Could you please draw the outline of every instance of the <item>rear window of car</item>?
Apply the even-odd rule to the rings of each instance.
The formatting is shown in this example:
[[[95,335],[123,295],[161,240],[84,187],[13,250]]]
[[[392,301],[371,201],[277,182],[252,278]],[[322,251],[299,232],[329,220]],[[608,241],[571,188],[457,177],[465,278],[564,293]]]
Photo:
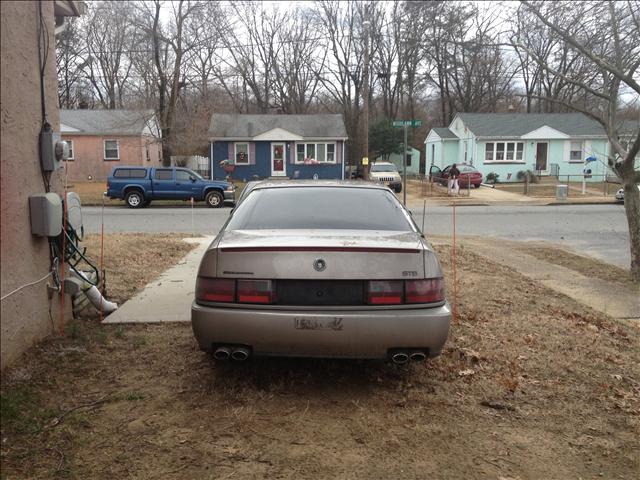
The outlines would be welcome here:
[[[392,193],[381,189],[336,187],[292,187],[288,188],[276,188],[254,189],[237,208],[227,226],[227,230],[298,229],[313,229],[413,231],[409,218],[396,198]]]
[[[139,179],[146,178],[147,170],[143,169],[116,169],[113,174],[114,178],[135,178]]]

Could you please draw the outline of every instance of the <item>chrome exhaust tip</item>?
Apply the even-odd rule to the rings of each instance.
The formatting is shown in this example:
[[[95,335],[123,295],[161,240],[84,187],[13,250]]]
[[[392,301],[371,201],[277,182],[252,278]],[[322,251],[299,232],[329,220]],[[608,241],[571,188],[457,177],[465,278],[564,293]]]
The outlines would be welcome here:
[[[406,364],[409,360],[409,355],[403,352],[400,352],[393,354],[391,358],[394,364]]]
[[[247,360],[250,354],[250,353],[247,349],[243,348],[239,348],[234,350],[231,354],[231,358],[236,361],[243,361]]]
[[[410,359],[415,362],[421,362],[426,360],[426,354],[423,352],[419,351],[417,352],[412,352],[410,355]]]
[[[229,359],[231,355],[231,351],[226,347],[220,347],[215,350],[213,355],[216,360],[227,360]]]

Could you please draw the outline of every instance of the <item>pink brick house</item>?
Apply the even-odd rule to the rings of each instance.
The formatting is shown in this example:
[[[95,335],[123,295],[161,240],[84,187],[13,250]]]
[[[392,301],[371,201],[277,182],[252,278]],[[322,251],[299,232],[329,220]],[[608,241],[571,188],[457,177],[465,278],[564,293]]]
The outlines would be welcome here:
[[[70,181],[105,181],[114,166],[127,165],[157,166],[161,164],[161,136],[154,112],[150,110],[97,110],[82,109],[78,110],[60,110],[61,137],[70,144],[70,157],[67,163],[68,177]]]

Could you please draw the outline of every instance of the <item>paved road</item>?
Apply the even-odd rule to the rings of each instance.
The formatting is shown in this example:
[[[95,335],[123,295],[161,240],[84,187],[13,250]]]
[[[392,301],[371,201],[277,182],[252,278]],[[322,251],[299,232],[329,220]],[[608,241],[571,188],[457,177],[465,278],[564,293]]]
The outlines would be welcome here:
[[[623,205],[563,205],[559,206],[514,206],[456,207],[457,233],[461,235],[477,235],[518,240],[545,240],[627,268],[630,260],[627,225]],[[144,232],[148,233],[175,232],[215,235],[229,216],[230,208],[212,209],[200,206],[193,209],[186,207],[154,207],[138,210],[132,210],[125,207],[108,207],[104,209],[105,233],[126,232]],[[425,234],[450,235],[452,230],[452,207],[427,207],[425,222]],[[101,207],[83,207],[83,215],[86,233],[96,233],[100,231]],[[413,214],[419,226],[422,222],[422,209],[414,209]]]

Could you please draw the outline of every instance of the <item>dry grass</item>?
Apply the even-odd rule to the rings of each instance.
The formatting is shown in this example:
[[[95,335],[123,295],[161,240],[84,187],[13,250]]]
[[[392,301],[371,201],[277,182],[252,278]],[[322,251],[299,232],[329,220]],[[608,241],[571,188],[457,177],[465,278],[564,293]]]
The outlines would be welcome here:
[[[400,368],[386,363],[287,359],[257,359],[242,365],[215,365],[197,348],[189,325],[103,326],[90,322],[81,323],[74,335],[45,342],[26,356],[23,364],[3,375],[2,456],[3,471],[7,478],[308,478],[442,478],[635,478],[640,467],[637,442],[640,437],[640,336],[637,329],[623,326],[510,270],[462,249],[458,255],[458,311],[444,355],[428,363]],[[446,275],[448,291],[452,291],[449,245],[436,245]],[[141,256],[132,251],[127,260],[134,270]],[[113,270],[111,283],[121,281],[119,270]]]
[[[596,278],[617,284],[623,287],[637,289],[638,285],[632,281],[630,271],[598,260],[590,257],[575,254],[568,251],[550,247],[536,246],[534,248],[527,246],[519,249],[527,254],[553,264],[557,264],[592,278]]]
[[[112,300],[121,303],[129,299],[160,274],[173,265],[195,247],[195,244],[183,242],[184,235],[176,234],[110,234],[105,236],[104,247],[104,260],[106,285],[106,296]],[[87,235],[83,243],[95,264],[99,267],[101,244],[99,235]]]

